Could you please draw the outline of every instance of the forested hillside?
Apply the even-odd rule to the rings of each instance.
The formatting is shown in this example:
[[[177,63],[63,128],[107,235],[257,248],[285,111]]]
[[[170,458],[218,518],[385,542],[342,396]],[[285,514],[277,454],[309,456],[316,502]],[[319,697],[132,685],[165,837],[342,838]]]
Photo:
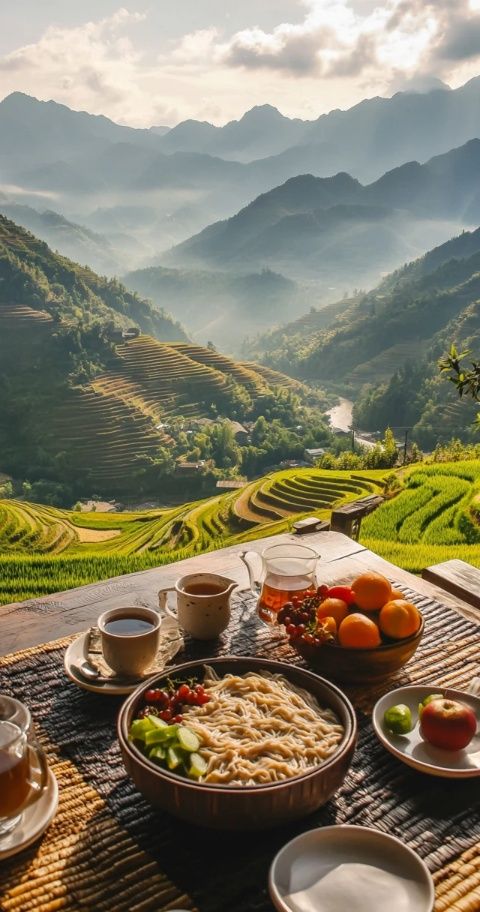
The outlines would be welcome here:
[[[469,426],[474,414],[474,404],[460,403],[455,392],[438,373],[437,361],[453,342],[478,354],[480,346],[480,230],[463,234],[389,276],[371,292],[340,302],[326,311],[312,314],[258,341],[256,353],[264,346],[266,363],[305,379],[313,379],[339,386],[357,399],[354,415],[357,424],[364,429],[379,430],[390,424],[413,427],[415,437],[421,445],[428,447],[455,434],[468,437],[472,432]]]
[[[284,458],[302,455],[304,446],[315,446],[327,440],[329,432],[318,411],[322,401],[294,380],[254,364],[237,362],[211,349],[191,344],[178,324],[114,280],[108,281],[54,253],[42,242],[4,218],[0,220],[0,467],[18,480],[44,484],[41,493],[51,502],[71,503],[76,497],[96,492],[123,497],[174,491],[175,481],[186,497],[191,490],[201,493],[207,480],[212,488],[215,469],[242,469],[248,474]],[[240,446],[235,438],[233,420],[255,422],[251,446]],[[193,478],[177,478],[178,461],[193,460]],[[316,411],[306,408],[311,398]]]

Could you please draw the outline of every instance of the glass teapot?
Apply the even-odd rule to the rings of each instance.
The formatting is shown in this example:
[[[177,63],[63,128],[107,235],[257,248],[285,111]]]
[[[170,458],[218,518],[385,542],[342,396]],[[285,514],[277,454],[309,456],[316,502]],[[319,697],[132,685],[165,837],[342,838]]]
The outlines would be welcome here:
[[[301,545],[287,543],[269,546],[261,555],[253,551],[245,551],[239,556],[248,568],[251,590],[258,595],[257,612],[261,620],[270,624],[275,623],[277,614],[284,604],[294,596],[303,597],[309,589],[316,587],[316,568],[319,555],[311,548]],[[257,564],[257,571],[253,568]]]

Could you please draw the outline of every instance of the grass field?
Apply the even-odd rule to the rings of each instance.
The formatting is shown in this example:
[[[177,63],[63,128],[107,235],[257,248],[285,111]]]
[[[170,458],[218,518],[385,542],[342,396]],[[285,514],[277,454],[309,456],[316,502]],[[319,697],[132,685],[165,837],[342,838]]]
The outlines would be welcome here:
[[[172,509],[125,513],[81,513],[10,500],[0,500],[0,604],[44,595],[120,574],[148,568],[220,547],[288,530],[296,517],[312,514],[328,519],[332,507],[383,489],[385,471],[334,471],[311,469],[292,469],[273,473],[232,492]],[[403,489],[362,522],[362,544],[406,569],[418,574],[427,565],[457,557],[480,567],[480,463],[473,461],[415,466],[402,473]]]

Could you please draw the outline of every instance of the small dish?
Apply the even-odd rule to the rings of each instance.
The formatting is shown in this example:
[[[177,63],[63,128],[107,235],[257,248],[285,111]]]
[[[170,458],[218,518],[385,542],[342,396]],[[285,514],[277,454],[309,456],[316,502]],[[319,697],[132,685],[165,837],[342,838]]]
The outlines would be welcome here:
[[[371,828],[351,825],[337,825],[311,830],[293,839],[278,852],[272,863],[269,874],[269,892],[275,908],[281,912],[313,912],[325,907],[343,912],[348,909],[368,910],[387,909],[391,912],[432,912],[434,905],[434,885],[427,867],[417,854],[398,839]]]
[[[434,684],[426,685],[405,686],[390,692],[382,697],[375,705],[372,715],[372,721],[375,732],[380,741],[387,750],[404,763],[420,771],[431,775],[448,778],[471,778],[480,776],[480,726],[470,744],[463,750],[453,751],[437,748],[420,737],[418,719],[418,705],[424,698],[433,693],[441,693],[450,698],[459,700],[472,707],[480,721],[480,697],[472,694]],[[412,731],[404,735],[396,735],[386,728],[383,721],[384,714],[387,709],[401,702],[409,706],[416,723]]]
[[[84,690],[96,693],[117,696],[127,695],[133,692],[139,685],[141,679],[136,679],[130,682],[125,682],[118,683],[105,681],[101,682],[89,681],[81,675],[77,669],[86,658],[90,633],[89,631],[85,631],[76,638],[67,648],[64,657],[64,666],[66,674],[71,681]]]
[[[36,802],[25,809],[21,821],[13,831],[0,840],[0,861],[8,858],[22,851],[31,845],[42,835],[53,819],[56,813],[58,805],[58,786],[57,781],[51,769],[49,769],[47,786],[44,793]]]

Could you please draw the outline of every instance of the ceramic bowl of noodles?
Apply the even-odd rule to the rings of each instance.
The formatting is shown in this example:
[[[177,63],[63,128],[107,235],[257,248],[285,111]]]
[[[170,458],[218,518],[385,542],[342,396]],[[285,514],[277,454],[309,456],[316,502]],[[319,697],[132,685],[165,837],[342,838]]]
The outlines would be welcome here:
[[[334,684],[303,668],[261,658],[230,656],[180,664],[142,684],[125,702],[118,717],[118,735],[125,768],[140,792],[151,804],[188,822],[219,829],[239,830],[269,828],[310,814],[326,802],[343,782],[353,756],[357,734],[356,717],[350,701]]]

